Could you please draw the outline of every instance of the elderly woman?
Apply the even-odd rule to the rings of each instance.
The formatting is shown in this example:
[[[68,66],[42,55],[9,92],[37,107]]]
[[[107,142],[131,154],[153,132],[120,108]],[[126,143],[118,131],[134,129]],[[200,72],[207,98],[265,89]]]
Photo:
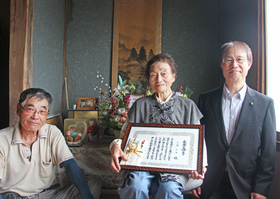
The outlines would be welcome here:
[[[202,117],[202,115],[193,101],[182,96],[178,96],[172,91],[171,87],[176,77],[176,70],[177,66],[171,56],[167,54],[160,54],[156,55],[148,61],[145,74],[153,90],[155,91],[153,95],[140,98],[136,100],[128,113],[128,119],[121,132],[120,138],[123,138],[126,129],[129,122],[134,123],[147,123],[170,124],[199,124],[199,121]],[[148,199],[150,194],[155,199],[169,198],[176,199],[183,199],[182,191],[187,189],[196,188],[201,184],[204,177],[200,175],[195,171],[188,175],[139,171],[126,171],[124,174],[124,185],[117,190],[121,198],[135,198]],[[110,144],[111,156],[111,169],[117,173],[121,170],[119,163],[119,157],[126,161],[129,160],[120,148],[121,143],[121,139],[116,139]],[[204,165],[208,164],[206,158],[204,157]],[[196,179],[196,180],[189,179],[191,178]]]

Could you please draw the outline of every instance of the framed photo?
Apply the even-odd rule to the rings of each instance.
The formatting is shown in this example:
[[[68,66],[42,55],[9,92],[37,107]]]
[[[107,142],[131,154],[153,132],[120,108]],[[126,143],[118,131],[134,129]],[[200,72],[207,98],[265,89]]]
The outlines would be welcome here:
[[[204,125],[185,125],[163,124],[153,124],[131,123],[128,126],[121,148],[130,160],[126,161],[121,160],[120,165],[122,169],[137,170],[152,171],[176,173],[189,173],[193,170],[197,170],[200,175],[203,171],[203,149]]]
[[[150,90],[149,82],[145,79],[144,74],[147,62],[152,56],[161,52],[162,8],[162,0],[114,0],[114,17],[113,34],[112,57],[111,87],[114,88],[118,86],[118,75],[120,75],[123,80],[132,81],[136,85],[140,81],[142,88],[142,92],[137,94],[145,94],[146,90]]]
[[[95,108],[96,102],[96,98],[80,97],[79,96],[78,101],[77,109],[82,110],[94,110]]]

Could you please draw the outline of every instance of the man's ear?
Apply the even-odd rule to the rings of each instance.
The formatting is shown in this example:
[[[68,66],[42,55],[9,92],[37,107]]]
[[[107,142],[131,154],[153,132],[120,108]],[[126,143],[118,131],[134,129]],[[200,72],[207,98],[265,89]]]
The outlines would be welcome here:
[[[252,65],[252,62],[250,63],[248,63],[248,67],[249,69],[247,70],[251,70],[250,69]]]
[[[17,104],[17,114],[19,117],[20,105],[20,104]]]

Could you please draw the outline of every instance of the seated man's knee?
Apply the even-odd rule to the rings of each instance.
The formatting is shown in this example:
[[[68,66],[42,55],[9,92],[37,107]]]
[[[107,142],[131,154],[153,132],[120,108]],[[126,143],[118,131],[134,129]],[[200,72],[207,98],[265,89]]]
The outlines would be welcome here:
[[[102,183],[101,179],[97,176],[93,175],[86,175],[85,177],[87,182],[90,188],[91,187],[100,187],[101,189]]]
[[[101,192],[102,183],[101,179],[97,176],[93,175],[86,175],[85,177],[91,193],[93,194],[94,198],[99,198],[99,196]]]

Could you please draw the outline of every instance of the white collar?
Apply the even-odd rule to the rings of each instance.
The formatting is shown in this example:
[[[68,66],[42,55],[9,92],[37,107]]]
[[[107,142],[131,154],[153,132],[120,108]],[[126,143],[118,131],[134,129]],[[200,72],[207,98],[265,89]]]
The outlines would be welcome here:
[[[173,93],[173,91],[167,98],[165,101],[163,101],[159,98],[157,97],[157,93],[155,94],[157,101],[158,102],[162,104],[168,102],[170,99]]]
[[[239,99],[243,101],[243,100],[245,97],[247,89],[247,85],[246,83],[238,93],[236,93],[236,94]],[[223,92],[223,97],[225,100],[228,96],[232,97],[231,94],[225,84],[224,83]]]

